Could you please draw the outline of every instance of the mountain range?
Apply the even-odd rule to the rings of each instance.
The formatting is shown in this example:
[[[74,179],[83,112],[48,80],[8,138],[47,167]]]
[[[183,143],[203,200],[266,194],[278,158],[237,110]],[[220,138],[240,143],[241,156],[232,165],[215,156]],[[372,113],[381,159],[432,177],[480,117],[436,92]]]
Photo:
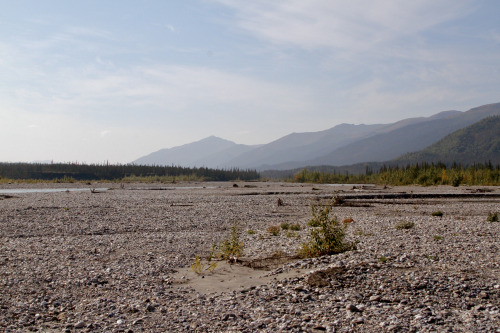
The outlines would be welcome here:
[[[399,164],[413,164],[421,161],[432,162],[441,162],[447,164],[457,163],[463,165],[470,164],[471,160],[477,163],[486,163],[490,162],[494,165],[500,165],[500,116],[491,116],[465,128],[453,132],[437,142],[420,151],[406,154],[394,160]]]
[[[429,117],[410,118],[389,124],[360,125],[342,124],[323,131],[315,132],[293,133],[267,144],[251,146],[236,143],[213,136],[199,141],[176,147],[157,151],[133,161],[134,164],[161,165],[176,165],[188,167],[235,168],[265,170],[286,170],[308,166],[327,165],[337,166],[368,162],[381,162],[396,159],[402,155],[424,149],[456,131],[474,124],[487,117],[500,115],[500,102],[481,106],[465,111],[444,111]]]

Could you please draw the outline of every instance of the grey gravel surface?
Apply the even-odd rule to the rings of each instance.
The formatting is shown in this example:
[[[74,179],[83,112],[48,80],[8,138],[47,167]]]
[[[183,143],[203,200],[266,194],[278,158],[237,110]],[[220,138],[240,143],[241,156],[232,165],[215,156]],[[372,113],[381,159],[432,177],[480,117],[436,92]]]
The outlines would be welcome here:
[[[11,184],[0,187],[0,332],[255,332],[500,332],[500,222],[487,222],[488,212],[500,212],[500,188],[404,187],[393,188],[238,182],[240,183],[148,184],[127,184],[57,185],[61,187],[89,187],[86,191],[77,192],[1,194],[1,188],[44,187],[53,185]],[[191,266],[196,255],[207,256],[212,245],[225,237],[234,223],[239,224],[245,248],[242,261],[263,263],[256,274],[267,277],[265,284],[247,282],[233,287],[227,281],[214,279],[212,290],[204,292],[196,286],[196,281],[183,273]],[[290,258],[309,235],[310,204],[324,202],[334,195],[360,195],[333,209],[339,219],[353,218],[348,229],[348,239],[357,242],[357,250],[325,257],[298,260]],[[365,194],[394,194],[399,193],[429,193],[437,196],[428,198],[361,198]],[[271,236],[267,228],[284,222],[302,225],[302,231],[290,232],[282,231],[279,236]],[[443,193],[471,194],[461,198],[438,198]],[[411,229],[396,229],[400,222],[414,222]],[[108,188],[114,189],[91,194],[90,188]],[[222,261],[210,276],[219,277],[217,270],[224,270]],[[231,267],[237,279],[240,268],[238,264]],[[442,217],[431,216],[437,210],[444,212]],[[284,203],[277,206],[278,197]]]

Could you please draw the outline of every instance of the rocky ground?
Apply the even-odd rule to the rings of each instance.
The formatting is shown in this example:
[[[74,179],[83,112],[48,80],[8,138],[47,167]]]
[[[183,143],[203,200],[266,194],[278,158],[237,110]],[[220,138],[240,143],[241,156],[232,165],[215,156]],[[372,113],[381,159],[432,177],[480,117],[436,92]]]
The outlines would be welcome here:
[[[500,212],[500,188],[407,187],[391,188],[239,182],[166,185],[128,184],[124,186],[104,184],[82,185],[62,184],[58,187],[88,187],[83,191],[48,193],[0,193],[0,332],[240,332],[302,332],[500,332],[500,222],[487,222],[488,212]],[[357,250],[331,256],[300,260],[291,258],[310,233],[311,204],[324,202],[335,194],[348,197],[343,206],[335,206],[334,212],[341,221],[349,217],[348,240],[357,242]],[[212,245],[226,238],[233,224],[239,225],[244,244],[243,263],[256,269],[239,264],[229,265],[221,260],[211,273],[205,261],[200,275],[190,270],[196,255],[206,258]],[[283,231],[273,237],[266,229],[284,223],[301,224],[301,231]],[[44,187],[49,185],[11,184],[1,188]],[[411,221],[414,226],[403,229],[395,227]],[[112,186],[113,190],[91,190]],[[439,210],[444,216],[432,216]]]

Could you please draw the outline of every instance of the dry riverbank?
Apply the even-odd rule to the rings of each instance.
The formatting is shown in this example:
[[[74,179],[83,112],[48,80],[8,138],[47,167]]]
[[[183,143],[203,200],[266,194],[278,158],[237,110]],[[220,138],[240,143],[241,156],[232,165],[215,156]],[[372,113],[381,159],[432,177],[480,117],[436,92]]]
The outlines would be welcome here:
[[[0,332],[119,332],[238,331],[425,332],[440,331],[469,332],[474,331],[499,332],[500,256],[499,222],[487,222],[488,212],[500,212],[500,188],[406,187],[390,188],[271,183],[240,183],[153,184],[112,184],[113,190],[90,191],[94,188],[109,188],[109,184],[77,185],[88,190],[51,193],[0,193]],[[358,242],[357,250],[334,256],[303,260],[288,260],[309,234],[310,204],[332,197],[335,193],[348,198],[343,206],[335,207],[334,212],[340,219],[352,218],[348,233],[349,239]],[[259,269],[219,262],[214,271],[196,274],[189,269],[196,255],[207,256],[211,245],[222,240],[236,221],[241,227],[241,239],[245,245],[243,261],[254,263]],[[266,229],[284,222],[303,226],[301,232],[282,231],[279,236],[272,236]],[[72,184],[45,185],[11,184],[0,188],[72,187]],[[414,222],[411,229],[396,229],[400,222]],[[431,216],[437,210],[444,212],[442,217]],[[276,205],[279,197],[283,202],[282,206]]]

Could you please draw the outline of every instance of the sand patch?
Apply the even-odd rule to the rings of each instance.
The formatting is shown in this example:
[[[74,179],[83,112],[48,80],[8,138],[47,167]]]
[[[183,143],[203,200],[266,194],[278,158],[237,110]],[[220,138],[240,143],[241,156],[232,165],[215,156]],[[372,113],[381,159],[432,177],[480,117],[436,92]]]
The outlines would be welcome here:
[[[283,258],[270,258],[250,260],[243,260],[242,262],[231,264],[226,261],[216,261],[217,265],[212,271],[208,269],[209,265],[206,261],[202,263],[203,267],[201,273],[193,271],[191,267],[179,268],[173,278],[174,284],[191,287],[197,292],[204,295],[213,294],[228,293],[237,290],[251,289],[261,285],[265,285],[273,281],[300,276],[307,270],[303,269],[296,269],[273,271],[271,270],[295,259],[285,257]]]

